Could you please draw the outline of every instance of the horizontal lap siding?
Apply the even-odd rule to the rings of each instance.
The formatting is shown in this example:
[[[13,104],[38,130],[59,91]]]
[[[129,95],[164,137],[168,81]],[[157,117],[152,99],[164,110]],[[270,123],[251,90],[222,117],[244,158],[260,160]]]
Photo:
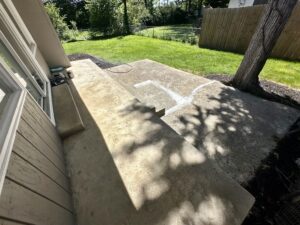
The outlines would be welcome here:
[[[65,167],[63,150],[61,141],[57,133],[55,128],[44,113],[29,95],[27,96],[13,149],[11,156],[4,186],[0,198],[0,225],[28,224],[59,225],[74,225],[74,217],[68,178]]]
[[[26,225],[26,224],[19,222],[10,221],[2,218],[0,218],[0,225]]]
[[[201,47],[240,53],[245,53],[253,35],[259,22],[264,9],[263,5],[258,6],[240,8],[218,9],[211,9],[205,10],[201,33],[199,42]],[[279,39],[272,53],[272,57],[284,58],[294,60],[300,60],[300,38],[299,40],[300,32],[300,6],[299,2],[293,12],[293,13]]]

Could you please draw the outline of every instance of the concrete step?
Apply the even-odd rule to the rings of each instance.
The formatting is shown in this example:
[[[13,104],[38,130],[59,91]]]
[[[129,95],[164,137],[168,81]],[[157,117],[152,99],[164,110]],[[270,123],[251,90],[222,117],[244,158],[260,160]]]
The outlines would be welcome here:
[[[72,88],[86,127],[85,131],[77,134],[65,140],[64,143],[68,168],[70,175],[78,224],[83,225],[105,224],[114,225],[162,225],[178,225],[191,224],[204,225],[208,224],[221,225],[240,225],[246,216],[254,202],[253,196],[214,165],[213,161],[208,158],[179,135],[166,124],[144,104],[140,102],[130,93],[98,67],[91,60],[80,60],[72,63],[72,70],[75,77],[72,81]]]
[[[165,65],[149,60],[142,60],[111,68],[109,75],[116,80],[124,85],[122,86],[138,88],[138,91],[143,91],[145,95],[150,95],[154,105],[164,104],[166,111],[166,115],[161,119],[180,135],[214,161],[222,170],[239,183],[247,183],[255,176],[255,172],[259,169],[263,160],[273,151],[277,144],[277,140],[284,136],[289,129],[299,117],[299,111],[290,107],[262,99],[227,86],[219,82],[214,81],[169,67]],[[166,102],[171,104],[167,105]]]
[[[160,89],[154,86],[155,85],[139,86],[129,85],[121,79],[117,79],[120,77],[112,76],[111,76],[112,78],[141,102],[153,109],[157,116],[162,117],[165,115],[166,109],[172,105],[173,101],[170,99],[164,97],[165,93]],[[109,75],[113,74],[113,69],[114,68],[105,70]],[[157,95],[161,94],[161,96],[159,103],[157,100]]]
[[[162,110],[167,114],[172,111],[174,107],[188,99],[189,92],[185,91],[185,86],[188,91],[191,86],[195,89],[201,87],[201,85],[205,85],[212,81],[201,77],[192,76],[191,74],[172,68],[150,60],[142,60],[139,61],[110,68],[105,70],[109,75],[135,96],[142,102],[149,105],[153,105],[158,111]],[[186,76],[193,78],[188,80],[187,81]]]

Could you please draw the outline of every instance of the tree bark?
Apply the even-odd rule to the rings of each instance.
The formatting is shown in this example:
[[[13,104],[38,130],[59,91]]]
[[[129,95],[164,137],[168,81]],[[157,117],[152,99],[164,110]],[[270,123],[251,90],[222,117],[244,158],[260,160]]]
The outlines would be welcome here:
[[[128,16],[127,5],[127,0],[123,0],[124,8],[124,16],[123,21],[124,19],[124,25],[125,33],[128,34],[130,33],[130,29]]]
[[[242,90],[249,91],[253,90],[259,87],[259,74],[263,68],[275,45],[291,15],[294,8],[298,0],[270,0],[265,10],[261,20],[251,41],[240,66],[236,74],[231,82],[234,86]]]

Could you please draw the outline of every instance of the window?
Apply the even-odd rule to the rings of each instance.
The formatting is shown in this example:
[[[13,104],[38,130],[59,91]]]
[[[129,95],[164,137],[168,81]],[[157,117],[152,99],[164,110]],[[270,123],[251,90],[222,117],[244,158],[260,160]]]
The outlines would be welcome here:
[[[21,115],[22,110],[25,99],[26,93],[25,89],[22,87],[20,82],[16,79],[6,63],[0,57],[0,194],[2,189],[9,160],[11,153],[17,129]]]
[[[4,34],[0,30],[0,195],[2,189],[8,165],[20,118],[26,94],[29,93],[46,113],[54,124],[51,94],[51,88],[50,83],[47,77],[36,60],[34,54],[18,30],[5,10],[1,2],[0,3],[0,16],[1,26],[5,26],[5,34],[11,37],[8,41]],[[11,2],[9,0],[5,2]]]
[[[4,4],[5,4],[6,8],[9,13],[11,17],[14,21],[14,23],[18,28],[18,29],[22,35],[28,46],[34,55],[36,54],[37,46],[34,40],[23,21],[13,3],[12,4],[12,0],[3,0]]]
[[[7,50],[2,55],[4,60],[8,65],[13,73],[15,77],[19,79],[21,83],[28,91],[32,95],[39,105],[45,112],[48,116],[53,124],[55,124],[52,102],[51,95],[51,87],[50,82],[48,78],[37,61],[34,55],[30,48],[27,44],[24,38],[14,24],[10,15],[6,12],[5,8],[0,1],[0,19],[8,31],[13,37],[10,43],[0,31],[0,39],[2,42],[2,47],[0,44],[0,48]],[[26,58],[26,66],[22,61],[14,49],[15,48],[19,51],[17,52],[22,54],[22,58]],[[5,3],[10,2],[10,0],[6,0]],[[23,27],[23,32],[25,28],[29,32],[26,27]],[[15,10],[14,14],[18,12]],[[12,42],[13,48],[11,45]],[[27,68],[31,68],[30,70]]]
[[[11,71],[20,82],[29,92],[38,103],[42,106],[43,104],[43,99],[46,95],[46,86],[44,81],[42,81],[40,77],[35,74],[32,74],[22,62],[17,55],[9,43],[4,36],[0,30],[0,57],[9,67]]]

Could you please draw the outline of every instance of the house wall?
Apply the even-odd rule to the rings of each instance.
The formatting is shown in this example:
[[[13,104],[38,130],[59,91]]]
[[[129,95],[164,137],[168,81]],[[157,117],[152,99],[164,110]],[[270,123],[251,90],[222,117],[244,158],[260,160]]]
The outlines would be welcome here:
[[[21,59],[27,66],[29,70],[33,73],[35,72],[35,68],[33,68],[29,60],[27,55],[25,55],[23,49],[22,51],[22,47],[19,42],[13,35],[9,30],[3,21],[0,20],[0,29],[1,31],[9,41],[12,46],[14,49],[18,54],[18,55]],[[37,47],[35,55],[34,55],[36,59],[46,75],[49,77],[50,77],[50,73],[48,65],[45,61],[44,57],[43,56],[38,47]],[[13,17],[14,16],[9,13],[9,10],[6,11],[8,15],[12,20],[12,22],[16,25],[14,20],[12,19]],[[15,26],[18,30],[20,34],[26,40],[23,35],[22,31],[20,30],[18,26]]]
[[[38,0],[12,0],[15,6],[35,41],[42,55],[49,67],[54,67],[59,66],[70,67],[70,63],[68,58],[66,55],[58,37],[48,16],[44,9],[42,1]]]
[[[229,8],[238,8],[242,7],[253,6],[254,2],[254,0],[230,0],[228,7]]]
[[[0,198],[0,224],[23,224],[64,225],[74,225],[74,217],[68,178],[65,166],[62,144],[55,128],[46,115],[33,100],[31,96],[27,95],[20,123],[18,129],[3,189]]]
[[[6,11],[6,12],[15,26],[15,27],[19,32],[25,42],[30,49],[31,49],[31,51],[34,44],[35,48],[34,56],[38,62],[45,74],[49,77],[51,76],[49,68],[44,58],[39,49],[36,45],[35,41],[32,37],[22,19],[19,15],[15,15],[18,14],[17,10],[16,13],[15,13],[9,9],[8,4],[14,7],[14,5],[10,4],[10,0],[4,0],[6,4],[2,4],[2,5]],[[18,44],[15,43],[17,42],[11,41],[12,46],[18,51],[19,49]],[[19,54],[20,58],[25,62],[28,60],[26,56],[21,55],[23,54]],[[7,32],[6,28],[0,30],[7,36],[9,32]],[[27,32],[28,36],[26,36],[23,32],[25,29],[28,33]]]
[[[39,49],[38,47],[36,51],[35,57],[38,63],[41,67],[47,76],[50,77],[51,75],[48,64],[46,62],[42,54]]]

